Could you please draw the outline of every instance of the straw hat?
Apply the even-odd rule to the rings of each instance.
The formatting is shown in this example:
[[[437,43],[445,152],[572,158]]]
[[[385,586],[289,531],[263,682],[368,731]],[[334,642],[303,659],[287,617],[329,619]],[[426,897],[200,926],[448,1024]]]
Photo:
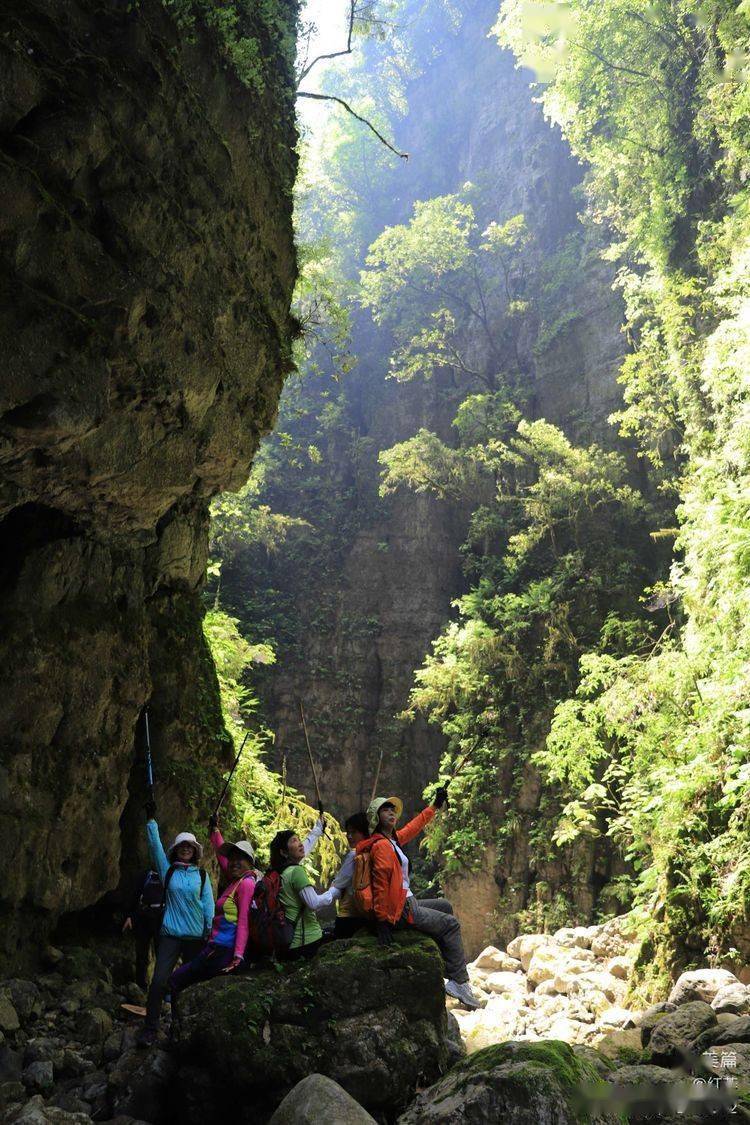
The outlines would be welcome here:
[[[388,797],[376,797],[369,805],[367,811],[367,820],[371,831],[376,831],[378,824],[378,814],[380,810],[384,805],[389,804],[393,805],[396,813],[396,820],[400,819],[403,809],[403,803],[400,798],[393,796]]]

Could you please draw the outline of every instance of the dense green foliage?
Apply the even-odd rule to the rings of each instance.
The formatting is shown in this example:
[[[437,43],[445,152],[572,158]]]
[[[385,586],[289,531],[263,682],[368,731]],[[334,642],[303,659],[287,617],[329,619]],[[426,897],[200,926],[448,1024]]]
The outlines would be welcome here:
[[[221,818],[224,837],[250,839],[258,849],[259,862],[268,861],[268,844],[277,830],[293,827],[301,834],[307,833],[319,815],[286,780],[269,769],[263,758],[273,735],[257,721],[257,700],[247,683],[247,671],[255,664],[271,664],[275,658],[272,648],[266,644],[251,645],[239,633],[236,621],[220,610],[215,608],[207,613],[204,622],[204,630],[216,667],[220,688],[224,721],[237,751],[250,730],[241,759],[230,786],[229,799]],[[332,822],[321,839],[309,864],[326,880],[336,871],[346,841],[336,823]]]
[[[595,651],[583,656],[577,696],[558,707],[549,740],[536,758],[547,777],[562,785],[569,798],[559,834],[607,832],[629,857],[638,876],[634,893],[656,919],[664,948],[696,957],[727,946],[747,918],[750,869],[747,859],[750,805],[750,713],[747,707],[750,661],[750,424],[748,354],[750,339],[747,115],[750,103],[746,74],[750,29],[747,3],[660,0],[644,10],[624,0],[593,5],[575,0],[558,6],[512,3],[504,7],[497,32],[530,65],[542,63],[547,113],[562,126],[575,152],[590,165],[587,183],[590,208],[611,234],[613,256],[619,263],[633,351],[622,372],[626,406],[619,419],[679,498],[675,560],[668,585],[659,596],[670,617],[654,643],[634,642],[623,656]]]

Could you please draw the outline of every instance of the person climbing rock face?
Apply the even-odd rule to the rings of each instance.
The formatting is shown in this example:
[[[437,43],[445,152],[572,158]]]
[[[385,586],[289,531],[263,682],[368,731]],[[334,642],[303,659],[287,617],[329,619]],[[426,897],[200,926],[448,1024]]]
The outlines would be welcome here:
[[[217,903],[209,941],[196,957],[176,969],[170,977],[168,985],[172,998],[174,1018],[179,993],[194,983],[234,971],[242,966],[248,941],[250,912],[256,883],[254,850],[249,841],[241,840],[233,844],[224,842],[216,817],[210,820],[211,840],[221,869],[230,881]]]
[[[442,955],[447,979],[445,985],[446,993],[471,1010],[481,1007],[470,987],[459,920],[454,916],[450,903],[444,899],[416,900],[410,889],[409,861],[402,848],[422,831],[447,800],[447,790],[441,787],[437,791],[434,802],[397,832],[396,828],[403,806],[399,797],[378,797],[373,800],[367,810],[367,820],[372,836],[356,845],[356,856],[369,852],[371,871],[371,899],[379,943],[386,946],[392,943],[394,930],[408,924],[435,939]]]
[[[193,834],[185,832],[177,835],[167,854],[161,842],[154,803],[146,804],[147,822],[147,838],[151,859],[164,885],[164,905],[156,963],[147,998],[145,1026],[138,1039],[139,1046],[148,1047],[155,1043],[162,1003],[169,978],[179,959],[188,962],[197,957],[210,931],[214,915],[213,892],[205,871],[199,867],[203,849]]]

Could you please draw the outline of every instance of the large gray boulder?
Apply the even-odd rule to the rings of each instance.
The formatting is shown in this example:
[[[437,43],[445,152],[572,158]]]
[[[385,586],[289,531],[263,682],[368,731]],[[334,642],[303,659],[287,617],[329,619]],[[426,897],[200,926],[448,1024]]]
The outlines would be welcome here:
[[[417,933],[403,933],[385,950],[369,935],[328,944],[309,962],[205,982],[186,991],[180,998],[180,1018],[172,1041],[180,1069],[170,1094],[172,1111],[182,1120],[232,1119],[234,1125],[257,1125],[268,1118],[298,1081],[312,1074],[323,1074],[337,1082],[361,1105],[375,1115],[392,1118],[410,1102],[418,1086],[436,1081],[447,1067],[446,1016],[441,957],[433,941]]]
[[[664,1019],[666,1015],[676,1011],[676,1005],[666,1002],[662,1002],[654,1005],[642,1012],[636,1020],[636,1026],[640,1029],[642,1045],[644,1048],[648,1045],[654,1029],[659,1022]]]
[[[693,971],[682,973],[677,980],[668,997],[669,1002],[678,1006],[693,1001],[700,1000],[710,1004],[721,989],[729,985],[739,985],[737,978],[729,970],[717,969],[701,969]]]
[[[648,1045],[652,1062],[667,1065],[682,1063],[694,1052],[694,1044],[702,1034],[717,1023],[716,1015],[709,1005],[700,1000],[681,1005],[675,1012],[668,1014],[655,1025]]]
[[[731,1014],[742,1015],[750,1013],[750,990],[738,980],[721,987],[710,1002],[712,1007],[718,1014]]]
[[[289,1092],[271,1118],[268,1125],[322,1125],[328,1123],[339,1125],[376,1125],[375,1119],[338,1084],[322,1074],[313,1074],[303,1079]]]
[[[410,1108],[398,1119],[399,1125],[487,1125],[491,1122],[504,1125],[604,1125],[618,1120],[586,1106],[602,1089],[601,1081],[595,1069],[587,1061],[577,1057],[569,1045],[559,1041],[548,1040],[535,1042],[510,1042],[485,1048],[455,1067],[435,1085],[420,1094]]]

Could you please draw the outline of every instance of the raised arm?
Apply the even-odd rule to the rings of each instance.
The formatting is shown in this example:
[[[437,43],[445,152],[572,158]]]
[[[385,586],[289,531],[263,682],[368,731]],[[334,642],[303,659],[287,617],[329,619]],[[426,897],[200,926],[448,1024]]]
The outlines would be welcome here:
[[[321,816],[315,824],[303,843],[304,855],[306,857],[313,851],[324,831],[324,822]]]
[[[410,821],[402,828],[397,831],[396,836],[399,844],[405,844],[409,842],[422,832],[425,827],[435,816],[436,810],[431,804]]]
[[[169,867],[169,862],[161,841],[159,833],[158,824],[152,816],[147,822],[146,828],[149,853],[154,866],[158,873],[163,882]]]
[[[222,834],[217,825],[211,832],[210,841],[214,850],[218,863],[222,871],[226,872],[228,868],[228,859],[224,856],[220,854],[219,849],[223,846],[224,840]]]

